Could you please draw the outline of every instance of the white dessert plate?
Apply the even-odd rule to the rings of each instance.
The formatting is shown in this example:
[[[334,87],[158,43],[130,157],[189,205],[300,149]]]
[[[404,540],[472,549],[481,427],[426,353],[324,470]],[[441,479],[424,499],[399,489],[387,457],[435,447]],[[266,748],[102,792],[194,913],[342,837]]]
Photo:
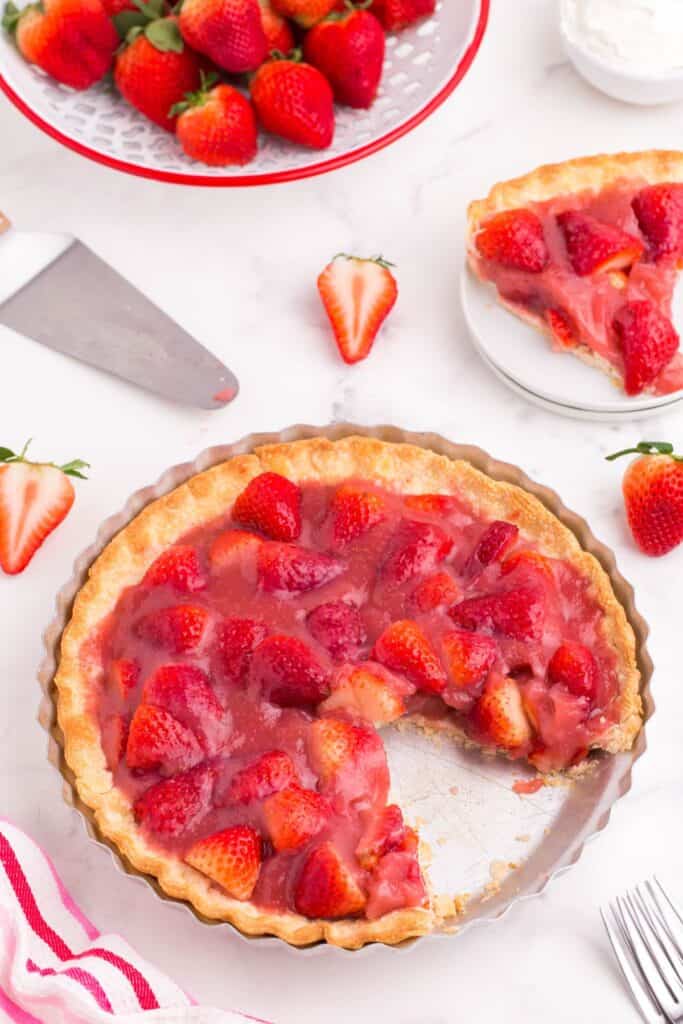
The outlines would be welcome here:
[[[565,414],[578,416],[589,414],[589,418],[634,418],[640,414],[655,414],[676,406],[683,400],[683,390],[667,395],[630,397],[620,392],[606,375],[570,354],[554,351],[545,337],[498,304],[494,288],[479,281],[466,267],[461,277],[461,295],[465,319],[477,350],[506,382],[517,384],[529,399],[533,394],[540,404],[549,403],[570,410]],[[679,283],[674,294],[674,323],[683,325],[683,288]]]

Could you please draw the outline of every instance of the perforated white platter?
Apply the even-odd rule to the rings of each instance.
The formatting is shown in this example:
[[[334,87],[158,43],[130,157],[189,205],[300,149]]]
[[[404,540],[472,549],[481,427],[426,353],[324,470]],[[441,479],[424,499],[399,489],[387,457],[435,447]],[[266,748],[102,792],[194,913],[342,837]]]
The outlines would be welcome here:
[[[0,33],[0,87],[27,117],[58,141],[95,160],[130,173],[183,184],[204,185],[268,184],[326,172],[364,157],[397,139],[421,122],[447,98],[468,70],[481,43],[488,17],[489,0],[440,0],[433,18],[388,39],[385,70],[379,96],[368,112],[337,107],[335,141],[325,152],[307,150],[273,137],[262,137],[256,159],[245,168],[211,168],[185,157],[174,137],[146,120],[120,97],[108,80],[85,92],[75,92],[56,83],[39,70],[23,61],[7,33]]]

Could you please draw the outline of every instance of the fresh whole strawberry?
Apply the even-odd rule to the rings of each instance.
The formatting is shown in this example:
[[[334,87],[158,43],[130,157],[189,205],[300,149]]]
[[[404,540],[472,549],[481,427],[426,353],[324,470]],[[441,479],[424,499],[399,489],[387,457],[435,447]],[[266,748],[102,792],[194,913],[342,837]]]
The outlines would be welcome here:
[[[115,84],[124,98],[151,121],[170,132],[174,132],[177,118],[171,114],[172,108],[183,100],[187,93],[194,93],[200,88],[202,65],[198,56],[184,44],[175,16],[152,20],[145,26],[135,25],[128,33],[124,46],[117,54],[114,70]]]
[[[297,849],[319,833],[329,820],[332,811],[327,800],[317,792],[303,788],[297,784],[293,784],[273,794],[264,801],[263,810],[267,830],[274,847],[278,851]]]
[[[438,525],[421,521],[404,519],[399,524],[394,535],[389,542],[382,564],[381,573],[388,582],[401,585],[416,576],[433,572],[452,550],[453,542],[450,536]]]
[[[335,919],[349,917],[360,913],[365,906],[366,898],[350,869],[332,843],[326,842],[310,853],[301,868],[294,892],[294,903],[297,911],[307,917]]]
[[[209,612],[202,606],[187,604],[158,609],[138,619],[134,626],[136,635],[156,646],[175,654],[185,654],[198,650],[207,634],[210,618]]]
[[[279,750],[273,750],[265,753],[234,775],[228,788],[224,803],[229,804],[235,803],[246,804],[256,800],[261,800],[292,785],[300,783],[294,764],[288,754]]]
[[[413,24],[418,21],[433,14],[436,7],[436,0],[372,0],[371,10],[381,22],[386,31],[391,32],[398,31]]]
[[[433,693],[440,693],[446,685],[446,677],[439,659],[423,629],[413,620],[398,620],[389,625],[376,641],[373,656],[382,664],[391,670],[402,674],[419,689]]]
[[[301,532],[301,491],[299,487],[278,473],[265,472],[252,479],[235,501],[232,514],[234,520],[244,526],[260,531],[273,540],[288,542],[297,540]]]
[[[272,5],[279,14],[294,21],[302,28],[309,28],[327,16],[335,7],[337,0],[271,0]]]
[[[241,682],[247,675],[253,652],[266,637],[268,630],[264,623],[252,619],[232,617],[223,619],[217,623],[215,635],[216,657],[222,673],[232,682]]]
[[[517,640],[534,640],[541,637],[545,616],[545,611],[541,594],[533,587],[519,587],[502,593],[469,598],[452,607],[448,613],[458,626],[468,630],[490,629]]]
[[[679,347],[679,336],[671,321],[648,299],[630,301],[619,309],[614,319],[613,326],[620,343],[624,364],[624,387],[627,394],[638,395],[651,385],[677,352]]]
[[[185,154],[210,166],[245,165],[255,156],[257,148],[257,132],[255,115],[250,102],[239,90],[225,83],[211,88],[212,77],[202,75],[202,89],[197,92],[187,94],[184,100],[172,108],[172,114],[177,115],[176,134]]]
[[[324,307],[332,326],[336,343],[343,360],[350,365],[367,358],[382,325],[395,304],[398,294],[396,281],[390,269],[392,265],[379,256],[371,258],[361,258],[339,253],[318,277],[317,285]]]
[[[629,526],[636,542],[643,552],[651,556],[664,555],[678,546],[683,540],[683,458],[674,454],[672,445],[664,442],[642,442],[632,449],[626,449],[608,457],[610,461],[624,455],[633,453],[641,456],[630,464],[625,474],[623,482],[623,494]]]
[[[119,40],[117,33],[100,0],[42,0],[42,2],[30,4],[20,10],[11,2],[6,4],[2,23],[4,28],[15,35],[17,47],[24,58],[39,67],[57,81],[78,90],[84,90],[101,80],[111,67]]]
[[[350,543],[386,519],[386,503],[383,497],[378,494],[350,484],[344,484],[337,489],[330,504],[330,514],[332,525],[332,536],[335,544],[341,546]]]
[[[319,605],[308,614],[306,621],[309,632],[328,652],[335,661],[345,661],[357,657],[360,648],[367,638],[363,621],[356,606],[342,600],[336,600]]]
[[[574,696],[587,697],[592,701],[596,698],[599,682],[599,672],[597,663],[591,651],[579,642],[566,641],[555,650],[548,666],[548,680],[553,684],[563,684]]]
[[[210,809],[214,777],[214,771],[207,765],[201,765],[187,772],[157,783],[147,790],[139,797],[134,806],[135,819],[152,832],[170,837],[174,837],[197,825]]]
[[[320,587],[334,579],[344,571],[344,563],[329,555],[294,545],[274,542],[264,542],[258,553],[258,583],[264,591],[278,593],[304,592]]]
[[[130,770],[143,772],[157,770],[170,775],[189,769],[201,761],[204,755],[195,734],[164,709],[149,705],[141,704],[136,710],[131,723],[127,741],[126,758]]]
[[[269,0],[259,0],[262,25],[266,40],[268,54],[274,51],[287,54],[295,48],[295,39],[287,20],[275,10]]]
[[[262,691],[267,699],[282,706],[296,706],[302,704],[316,704],[329,694],[329,673],[309,646],[297,638],[281,634],[275,634],[265,639],[253,654],[250,669],[250,678]]]
[[[219,67],[231,73],[242,73],[257,69],[266,58],[268,51],[258,0],[183,0],[179,18],[179,27],[183,38],[189,47],[209,58]]]
[[[186,862],[221,886],[231,896],[240,900],[248,900],[252,894],[259,876],[262,856],[262,844],[261,837],[255,829],[247,825],[234,825],[197,841],[185,855]]]
[[[581,276],[627,269],[641,257],[645,248],[640,240],[616,227],[599,221],[588,214],[574,209],[558,214],[557,221],[563,233],[570,263],[575,273]]]
[[[340,13],[334,12],[308,32],[304,41],[304,58],[321,71],[331,84],[336,101],[354,108],[368,109],[372,104],[376,96],[383,69],[385,49],[385,37],[383,27],[375,16],[368,10],[351,7]]]
[[[476,236],[474,244],[482,257],[507,267],[532,273],[540,273],[548,263],[549,255],[545,240],[542,222],[532,211],[523,208],[499,212],[487,219]]]
[[[206,578],[201,566],[196,548],[190,545],[178,545],[170,548],[159,556],[146,573],[143,583],[153,586],[168,586],[177,592],[188,594],[203,589],[206,585]]]
[[[458,688],[470,688],[482,682],[487,676],[498,656],[498,648],[494,639],[488,635],[475,633],[465,630],[451,630],[442,637],[443,660],[449,671],[451,681]]]
[[[299,62],[296,54],[290,58],[275,57],[261,65],[250,81],[251,96],[259,120],[264,130],[292,142],[314,149],[325,149],[332,143],[335,125],[332,89],[326,79],[317,69],[306,63]]]
[[[51,463],[34,463],[26,459],[27,443],[18,455],[8,448],[0,447],[0,567],[7,574],[17,574],[23,571],[46,538],[64,519],[72,506],[76,494],[69,476],[84,479],[83,472],[88,464],[79,459],[59,467]]]
[[[666,259],[679,260],[683,252],[683,184],[656,184],[643,188],[633,200],[632,205],[639,223],[640,228],[648,243],[649,248],[648,255],[655,261]]]

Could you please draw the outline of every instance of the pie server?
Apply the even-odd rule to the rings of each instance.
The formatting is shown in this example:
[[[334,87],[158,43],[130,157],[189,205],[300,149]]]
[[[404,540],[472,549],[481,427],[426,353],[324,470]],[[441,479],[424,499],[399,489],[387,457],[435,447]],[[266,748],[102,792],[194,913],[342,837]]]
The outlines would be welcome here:
[[[208,409],[219,409],[232,400],[238,392],[238,380],[228,368],[85,245],[72,236],[17,231],[0,212],[0,324],[58,351],[177,402]]]

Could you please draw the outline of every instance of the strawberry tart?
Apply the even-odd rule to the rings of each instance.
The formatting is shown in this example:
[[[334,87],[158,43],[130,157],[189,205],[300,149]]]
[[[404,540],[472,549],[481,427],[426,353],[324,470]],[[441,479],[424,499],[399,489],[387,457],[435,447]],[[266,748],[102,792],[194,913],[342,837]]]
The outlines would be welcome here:
[[[581,770],[596,753],[629,750],[643,718],[633,632],[604,570],[542,502],[517,486],[494,480],[472,466],[415,446],[353,436],[335,442],[320,438],[265,446],[204,471],[145,508],[105,547],[76,598],[62,641],[56,685],[66,756],[83,802],[92,809],[99,829],[136,869],[156,877],[165,893],[188,901],[207,918],[230,921],[248,935],[274,934],[298,946],[321,940],[353,949],[371,941],[395,943],[439,926],[438,895],[430,891],[416,833],[390,795],[390,781],[381,730],[400,720],[441,731],[505,757],[530,761],[541,774]]]
[[[495,185],[486,199],[471,203],[468,218],[468,262],[476,277],[495,286],[499,300],[506,308],[547,335],[557,352],[569,352],[606,372],[627,395],[667,395],[683,389],[683,356],[671,317],[673,291],[683,258],[683,153],[654,151],[579,159],[540,168],[520,178]]]

